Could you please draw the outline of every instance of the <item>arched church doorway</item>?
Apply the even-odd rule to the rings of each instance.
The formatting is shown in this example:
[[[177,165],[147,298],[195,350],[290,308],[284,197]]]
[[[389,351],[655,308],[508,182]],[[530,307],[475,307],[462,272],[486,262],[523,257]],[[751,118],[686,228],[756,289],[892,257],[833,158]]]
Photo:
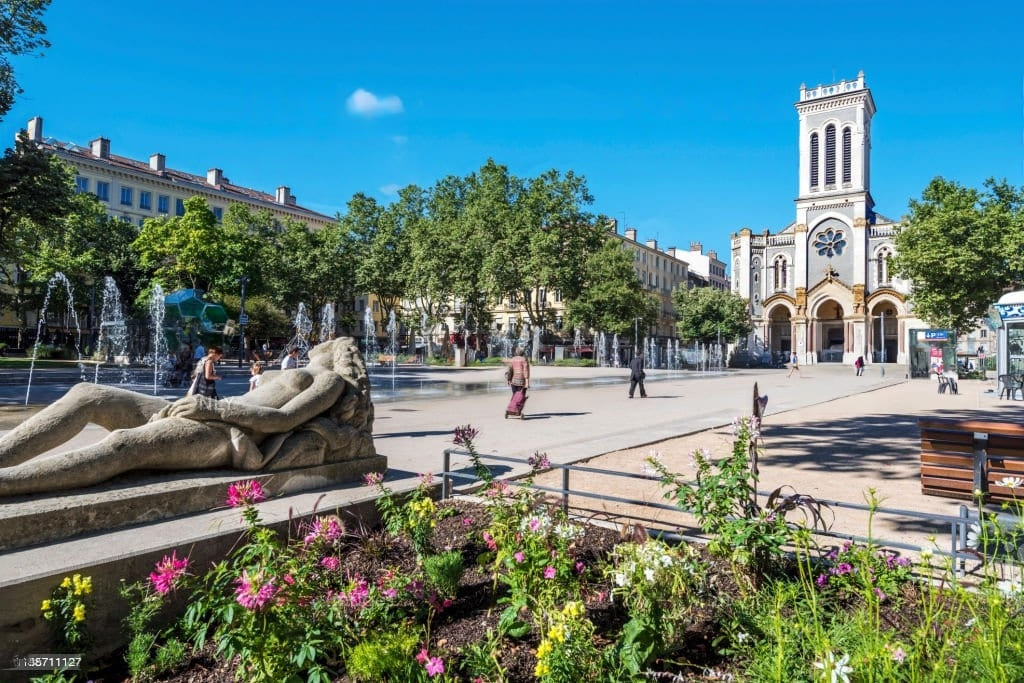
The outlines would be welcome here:
[[[792,338],[792,323],[790,311],[786,306],[780,305],[771,310],[768,317],[769,341],[769,348],[774,358],[781,358],[788,361],[789,356],[793,349]]]
[[[842,363],[845,348],[844,341],[845,326],[844,317],[844,310],[841,304],[831,298],[819,304],[815,314],[817,322],[817,337],[818,361],[826,363]]]
[[[873,363],[896,363],[898,358],[898,333],[899,325],[897,311],[894,305],[886,300],[874,305],[871,310],[871,350]]]

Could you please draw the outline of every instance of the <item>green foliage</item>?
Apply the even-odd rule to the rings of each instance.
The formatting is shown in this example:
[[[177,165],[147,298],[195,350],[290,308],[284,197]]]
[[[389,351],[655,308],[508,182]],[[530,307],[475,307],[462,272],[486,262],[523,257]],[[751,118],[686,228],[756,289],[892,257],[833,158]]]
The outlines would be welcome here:
[[[563,358],[554,361],[551,365],[565,367],[596,367],[596,362],[592,359]]]
[[[225,267],[227,242],[222,225],[217,222],[205,199],[197,195],[186,199],[184,216],[159,217],[147,220],[132,245],[142,267],[152,272],[155,279],[163,283],[165,289],[196,288],[208,291]]]
[[[14,74],[14,68],[8,56],[28,55],[49,47],[50,43],[44,38],[46,27],[42,20],[42,16],[50,4],[50,0],[3,0],[0,4],[0,80],[0,121],[7,114],[13,105],[16,96],[22,93]]]
[[[405,295],[408,286],[406,265],[409,261],[409,241],[408,220],[411,212],[405,211],[403,205],[381,206],[373,199],[357,192],[347,204],[347,213],[340,218],[343,230],[353,238],[356,261],[355,278],[359,290],[373,294],[380,301],[383,320],[387,319],[391,311],[396,311],[399,300]],[[418,189],[411,186],[402,191],[406,202],[412,202]]]
[[[630,616],[617,647],[620,659],[627,670],[634,674],[644,671],[656,658],[672,652],[677,648],[685,631],[692,623],[692,608],[700,603],[706,592],[705,582],[709,567],[699,561],[695,552],[687,545],[670,546],[660,541],[649,540],[642,543],[623,543],[616,547],[610,564],[604,571],[612,579],[614,600],[626,609]]]
[[[42,602],[41,610],[43,618],[50,624],[54,639],[55,651],[66,653],[84,653],[92,645],[92,637],[88,630],[86,619],[92,607],[92,578],[77,573],[63,579],[61,583],[52,590],[50,598]]]
[[[595,626],[586,616],[586,610],[580,601],[570,600],[560,609],[553,610],[547,613],[544,635],[537,649],[537,663],[533,674],[543,683],[568,683],[578,681],[601,681],[607,672],[602,670],[602,654],[594,642]]]
[[[749,334],[752,328],[748,306],[745,299],[727,290],[706,287],[690,289],[680,288],[673,292],[673,301],[679,316],[678,328],[682,338],[689,341],[697,341],[708,344],[720,341],[724,344]]]
[[[584,286],[576,298],[568,300],[566,316],[569,326],[587,329],[598,329],[610,333],[624,334],[633,332],[635,318],[643,318],[639,328],[645,330],[656,322],[660,314],[660,302],[655,295],[645,292],[636,275],[632,250],[628,249],[618,240],[605,237],[600,249],[590,254],[585,260]]]
[[[418,640],[417,633],[396,633],[376,634],[355,645],[346,660],[346,669],[356,681],[412,681],[418,679],[418,671],[413,656]]]
[[[696,451],[693,455],[697,470],[695,482],[686,481],[668,470],[654,457],[647,461],[661,476],[666,498],[675,500],[677,505],[695,515],[703,531],[710,535],[709,548],[751,568],[756,579],[764,575],[782,558],[784,550],[796,537],[796,527],[787,521],[786,514],[796,510],[803,512],[801,527],[825,528],[826,523],[822,515],[823,505],[809,497],[798,494],[785,495],[783,486],[771,493],[763,508],[757,501],[758,476],[754,460],[759,432],[759,423],[756,417],[743,417],[734,421],[734,441],[731,455],[717,463],[712,462],[707,451]]]
[[[909,216],[893,240],[897,253],[891,265],[895,274],[913,281],[912,298],[915,314],[933,325],[962,331],[972,328],[985,316],[989,307],[1006,289],[1019,287],[1024,281],[1024,254],[1020,247],[1024,240],[1024,190],[1013,187],[1005,181],[987,180],[982,191],[937,176],[926,187],[920,199],[911,200]]]
[[[377,488],[378,494],[376,505],[386,529],[393,535],[407,534],[420,559],[431,551],[430,539],[437,517],[437,507],[431,495],[433,488],[433,481],[430,475],[422,475],[418,486],[407,496],[403,502],[399,503],[391,490],[383,484],[383,476],[378,474],[367,475],[367,483]]]
[[[429,555],[422,558],[422,567],[427,580],[428,586],[434,588],[441,597],[453,597],[457,594],[460,581],[465,569],[461,553],[452,550],[436,555]]]

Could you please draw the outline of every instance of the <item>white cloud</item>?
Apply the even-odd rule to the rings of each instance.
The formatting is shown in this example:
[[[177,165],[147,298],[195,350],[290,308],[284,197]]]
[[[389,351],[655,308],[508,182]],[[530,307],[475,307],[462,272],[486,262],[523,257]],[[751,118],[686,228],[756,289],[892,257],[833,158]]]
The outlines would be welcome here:
[[[398,96],[392,95],[380,97],[360,87],[352,93],[346,100],[347,109],[351,114],[368,117],[400,113],[404,110],[402,102]]]
[[[408,140],[407,136],[401,135],[395,135],[391,138],[395,145],[404,145]]]
[[[391,196],[397,196],[400,189],[400,185],[392,183],[391,184],[387,184],[379,188],[380,194]]]

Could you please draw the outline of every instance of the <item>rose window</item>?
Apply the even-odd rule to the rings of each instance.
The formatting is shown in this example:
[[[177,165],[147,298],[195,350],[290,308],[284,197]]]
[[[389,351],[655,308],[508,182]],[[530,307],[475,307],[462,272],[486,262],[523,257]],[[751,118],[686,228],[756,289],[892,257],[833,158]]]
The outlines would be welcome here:
[[[812,245],[816,249],[818,254],[830,258],[835,255],[841,255],[846,243],[844,232],[841,230],[828,229],[816,236]]]

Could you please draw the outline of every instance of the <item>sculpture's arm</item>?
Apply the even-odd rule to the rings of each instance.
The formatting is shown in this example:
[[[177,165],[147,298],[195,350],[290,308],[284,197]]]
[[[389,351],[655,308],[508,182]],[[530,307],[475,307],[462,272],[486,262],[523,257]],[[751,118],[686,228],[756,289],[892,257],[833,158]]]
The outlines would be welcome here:
[[[286,432],[296,428],[328,410],[341,396],[347,384],[342,378],[332,373],[324,373],[317,376],[314,382],[279,408],[257,405],[239,400],[217,400],[195,395],[177,402],[160,414],[166,417],[181,417],[201,421],[218,421],[235,426],[245,431],[269,434]]]

